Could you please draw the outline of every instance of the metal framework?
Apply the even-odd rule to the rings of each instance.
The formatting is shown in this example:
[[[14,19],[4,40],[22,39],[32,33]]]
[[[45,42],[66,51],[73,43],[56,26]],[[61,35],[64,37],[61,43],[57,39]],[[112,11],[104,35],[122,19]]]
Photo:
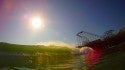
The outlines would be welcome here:
[[[77,38],[77,46],[80,47],[81,47],[85,44],[91,41],[97,40],[97,39],[101,38],[101,36],[91,33],[84,31],[80,31],[82,32],[79,32],[76,34]]]
[[[113,36],[115,33],[115,31],[114,30],[111,30],[107,31],[103,34],[105,35],[100,36],[93,33],[91,33],[84,31],[79,32],[76,34],[77,38],[77,47],[79,47],[79,48],[84,46],[86,43],[94,41],[100,39],[102,40],[109,37]]]

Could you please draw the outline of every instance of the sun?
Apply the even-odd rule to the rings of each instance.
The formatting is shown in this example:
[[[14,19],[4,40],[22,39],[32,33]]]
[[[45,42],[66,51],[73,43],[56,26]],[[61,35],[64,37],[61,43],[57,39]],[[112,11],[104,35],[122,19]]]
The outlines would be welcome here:
[[[31,24],[34,29],[39,29],[44,28],[45,25],[41,17],[33,17],[31,20]]]

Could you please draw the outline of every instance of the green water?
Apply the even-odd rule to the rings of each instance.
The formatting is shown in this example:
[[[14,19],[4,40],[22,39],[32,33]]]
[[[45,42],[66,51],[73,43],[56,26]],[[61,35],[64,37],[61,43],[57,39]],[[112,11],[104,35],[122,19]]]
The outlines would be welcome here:
[[[4,53],[0,54],[0,70],[88,70],[88,68],[85,62],[84,56],[82,55],[67,55],[69,56],[65,55],[53,54],[54,55],[50,54],[52,55],[46,53],[42,54],[33,55],[29,54],[17,54],[5,53],[3,54]],[[99,63],[93,68],[91,69],[94,70],[125,70],[124,66],[125,64],[125,53],[117,52],[119,53],[115,53],[108,55],[105,56],[101,59],[100,59]]]
[[[52,45],[48,46],[38,45],[22,45],[12,44],[1,42],[0,45],[0,70],[85,70],[87,69],[84,58],[83,56],[73,55],[79,52],[77,51],[79,50],[73,49],[75,48],[70,48],[63,46],[56,46]]]
[[[95,66],[90,67],[88,67],[92,65],[86,65],[85,61],[85,57],[82,55],[73,55],[79,52],[79,50],[77,49],[73,49],[65,47],[51,46],[47,47],[43,46],[37,46],[19,45],[7,44],[2,43],[1,45],[0,43],[0,70],[90,70],[88,69],[97,70],[125,70],[125,54],[124,50],[125,50],[124,46],[118,47],[116,47],[115,49],[111,49],[115,51],[113,52],[109,54],[104,55],[106,56],[102,56],[98,62],[95,63],[98,63],[93,65]]]
[[[6,55],[8,54],[2,54],[4,55],[0,55],[0,70],[87,70],[87,68],[84,62],[84,57],[82,56],[68,56],[54,55],[52,56],[47,54],[33,55],[20,55],[16,54],[16,55],[14,54],[10,55],[12,54]]]

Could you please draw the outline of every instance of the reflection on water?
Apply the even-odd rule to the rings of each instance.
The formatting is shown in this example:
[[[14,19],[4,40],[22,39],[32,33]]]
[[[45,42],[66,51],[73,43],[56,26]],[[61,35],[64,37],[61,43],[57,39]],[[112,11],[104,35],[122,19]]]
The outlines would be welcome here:
[[[53,56],[46,54],[42,54],[38,55],[37,56],[35,55],[0,55],[0,70],[87,70],[87,68],[84,61],[84,57],[82,56],[75,55],[73,56],[69,56],[53,55]]]

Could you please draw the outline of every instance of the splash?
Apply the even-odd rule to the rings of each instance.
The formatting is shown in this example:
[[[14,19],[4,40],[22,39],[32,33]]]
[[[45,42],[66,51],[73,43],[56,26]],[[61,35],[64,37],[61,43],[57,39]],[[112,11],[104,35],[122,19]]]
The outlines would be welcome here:
[[[67,43],[60,41],[50,41],[46,42],[42,42],[36,44],[38,45],[42,45],[49,46],[54,46],[67,47],[71,47],[71,45]]]

